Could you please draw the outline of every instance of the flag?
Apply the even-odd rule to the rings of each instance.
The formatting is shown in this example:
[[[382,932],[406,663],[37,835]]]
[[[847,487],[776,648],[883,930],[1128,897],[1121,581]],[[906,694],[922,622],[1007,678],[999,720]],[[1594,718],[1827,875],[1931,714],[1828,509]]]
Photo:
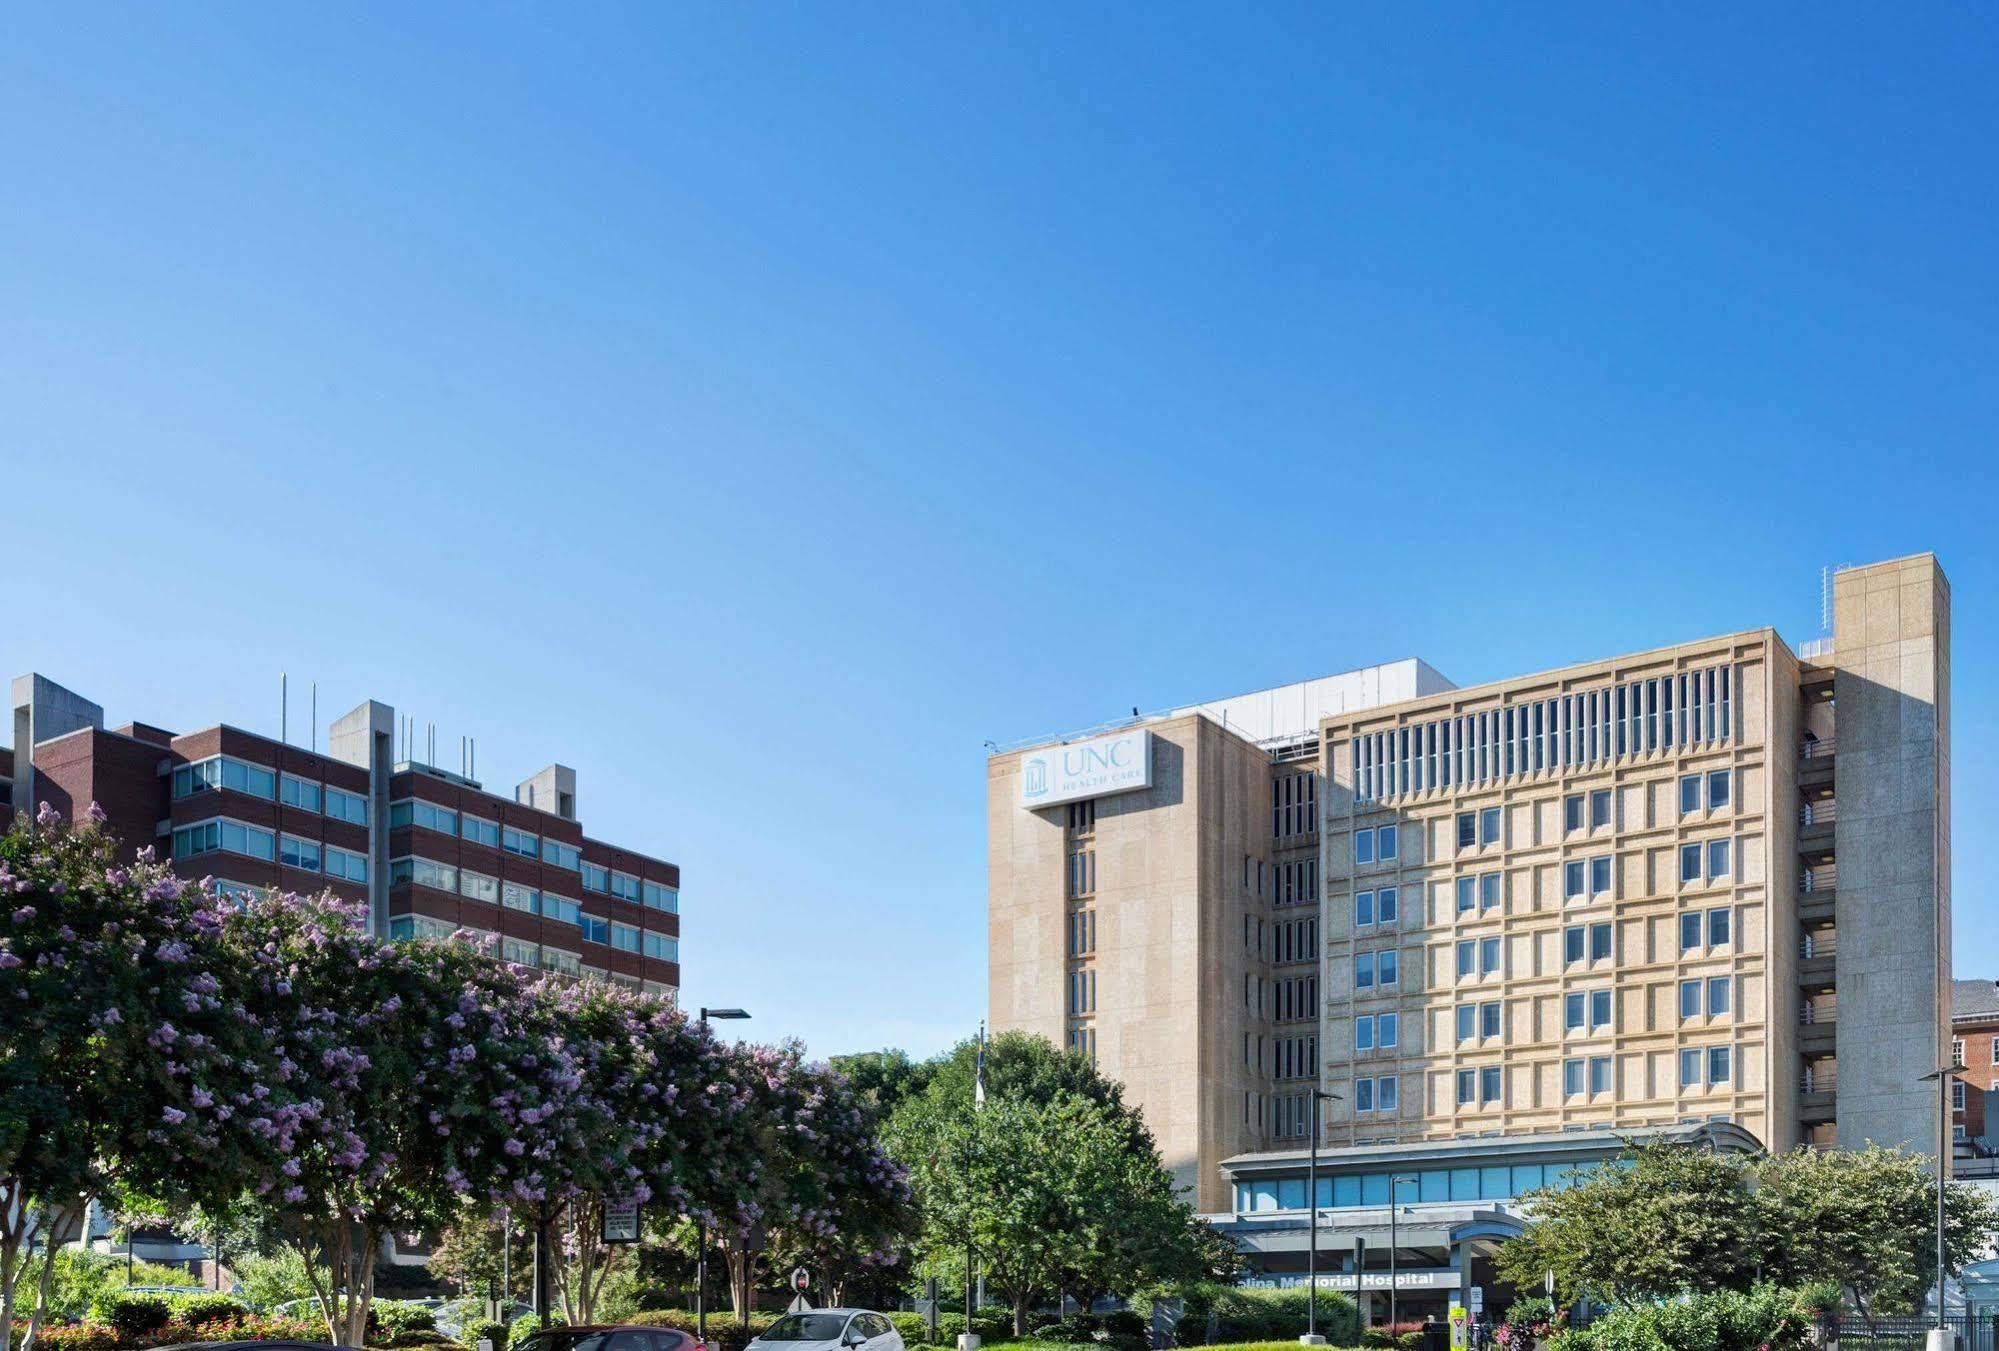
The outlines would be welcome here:
[[[976,1109],[984,1109],[987,1096],[985,1078],[986,1052],[986,1038],[985,1025],[981,1023],[975,1066],[974,1100]]]

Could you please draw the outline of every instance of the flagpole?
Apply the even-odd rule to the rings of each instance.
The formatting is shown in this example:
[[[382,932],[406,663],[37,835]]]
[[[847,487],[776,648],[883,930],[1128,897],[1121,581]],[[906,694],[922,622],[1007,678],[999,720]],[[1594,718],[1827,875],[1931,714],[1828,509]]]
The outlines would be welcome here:
[[[960,1341],[960,1351],[976,1351],[981,1341],[972,1329],[975,1312],[974,1280],[975,1254],[969,1223],[966,1237],[965,1306],[965,1332]],[[983,1111],[986,1103],[985,1070],[986,1048],[986,1025],[982,1019],[979,1029],[975,1059],[973,1149],[977,1148],[976,1114]]]

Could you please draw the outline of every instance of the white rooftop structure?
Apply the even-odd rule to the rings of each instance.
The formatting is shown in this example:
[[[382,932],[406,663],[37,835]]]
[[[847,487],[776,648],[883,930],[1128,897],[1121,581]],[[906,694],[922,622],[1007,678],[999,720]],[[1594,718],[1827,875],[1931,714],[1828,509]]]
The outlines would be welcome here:
[[[1026,738],[989,747],[995,755],[1052,743],[1067,743],[1152,722],[1195,714],[1204,716],[1249,741],[1277,750],[1316,741],[1319,719],[1325,715],[1395,703],[1459,688],[1420,658],[1404,659],[1168,710],[1135,714],[1065,733]]]
[[[1397,703],[1455,689],[1455,684],[1419,658],[1405,659],[1174,709],[1169,717],[1200,712],[1247,739],[1259,743],[1283,742],[1317,734],[1319,721],[1325,715]]]

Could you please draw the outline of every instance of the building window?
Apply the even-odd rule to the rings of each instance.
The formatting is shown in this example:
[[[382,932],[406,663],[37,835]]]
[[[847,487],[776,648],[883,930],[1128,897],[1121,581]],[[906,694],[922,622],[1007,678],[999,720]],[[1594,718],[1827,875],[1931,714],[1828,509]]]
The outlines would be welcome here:
[[[1308,772],[1282,775],[1272,781],[1272,829],[1274,838],[1288,838],[1316,831],[1316,773]]]
[[[1371,865],[1375,860],[1374,852],[1375,834],[1373,829],[1360,829],[1355,832],[1353,839],[1354,857],[1357,865]]]
[[[1708,1084],[1712,1086],[1729,1084],[1732,1080],[1732,1048],[1723,1046],[1709,1048],[1707,1052]]]
[[[1386,949],[1375,952],[1366,952],[1355,955],[1355,989],[1362,990],[1397,985],[1399,978],[1399,955],[1395,949]]]
[[[1456,1081],[1456,1101],[1461,1106],[1475,1104],[1477,1097],[1477,1070],[1465,1069],[1457,1072]]]
[[[627,902],[640,903],[642,896],[642,885],[637,877],[620,872],[612,871],[610,878],[609,892],[614,898]]]
[[[1071,852],[1067,857],[1067,896],[1072,899],[1093,894],[1095,890],[1096,874],[1094,852],[1089,850]]]
[[[1699,978],[1680,982],[1679,999],[1680,1018],[1684,1021],[1701,1016],[1703,992],[1703,983]]]
[[[320,784],[287,774],[280,777],[279,800],[283,805],[316,813],[321,812],[322,792]]]
[[[1073,957],[1089,955],[1095,951],[1096,928],[1094,910],[1079,910],[1071,913],[1068,918],[1068,955]]]
[[[1082,837],[1093,833],[1096,817],[1096,802],[1093,798],[1068,804],[1066,830],[1070,837]]]
[[[1681,947],[1683,952],[1697,950],[1702,946],[1702,916],[1699,911],[1683,913],[1680,919]]]
[[[543,917],[558,922],[578,924],[581,917],[580,903],[557,893],[543,891],[541,912]]]
[[[1471,812],[1460,812],[1456,818],[1456,834],[1457,848],[1468,849],[1476,846],[1478,823],[1476,814]]]
[[[1477,1037],[1478,1027],[1478,1005],[1468,1003],[1456,1005],[1456,1040],[1461,1043],[1472,1041]]]
[[[496,822],[466,815],[461,817],[461,833],[463,838],[476,844],[491,848],[499,848],[501,843],[501,829]]]
[[[1951,1089],[1951,1100],[1953,1110],[1959,1112],[1965,1111],[1967,1102],[1967,1085],[1962,1079],[1952,1080]]]
[[[1479,1004],[1480,1026],[1479,1030],[1481,1039],[1498,1039],[1502,1033],[1502,1005],[1497,1001],[1488,1001]]]
[[[1586,1082],[1586,1061],[1581,1058],[1574,1058],[1563,1061],[1563,1092],[1565,1097],[1579,1097],[1584,1095]]]
[[[1399,1027],[1399,1015],[1391,1012],[1378,1015],[1377,1022],[1378,1046],[1382,1049],[1395,1049],[1398,1043]]]
[[[392,828],[416,826],[455,836],[459,833],[458,815],[455,811],[418,799],[407,799],[390,804],[390,824]]]
[[[1568,926],[1564,931],[1564,964],[1573,964],[1606,960],[1612,956],[1612,926],[1607,922],[1593,924]]]
[[[391,860],[389,878],[391,885],[411,883],[442,891],[458,892],[458,870],[451,865],[420,857],[403,857]]]
[[[645,907],[663,913],[679,915],[679,898],[677,888],[667,886],[663,884],[647,881],[642,883],[641,892],[642,902]]]
[[[1729,770],[1710,771],[1707,777],[1708,801],[1708,809],[1715,810],[1728,806],[1731,800],[1731,775]]]
[[[1564,900],[1572,900],[1585,895],[1587,874],[1585,861],[1576,860],[1564,864]]]
[[[1586,1031],[1591,1034],[1608,1030],[1611,1024],[1612,992],[1607,989],[1584,992],[1572,992],[1564,995],[1564,1019],[1565,1031]]]
[[[1480,1069],[1479,1073],[1481,1106],[1500,1102],[1503,1096],[1503,1072],[1501,1067],[1494,1066]]]
[[[1593,790],[1590,794],[1590,823],[1593,830],[1611,825],[1611,810],[1612,796],[1610,790]]]
[[[1613,1061],[1611,1057],[1591,1057],[1589,1061],[1589,1091],[1593,1095],[1611,1092],[1613,1085]]]
[[[1481,875],[1479,879],[1479,906],[1481,910],[1496,908],[1501,904],[1501,874],[1495,872]]]
[[[450,923],[426,916],[416,915],[398,915],[389,920],[389,935],[391,939],[406,941],[420,940],[441,941],[450,939],[456,931]]]
[[[536,889],[505,881],[502,885],[502,904],[507,908],[526,913],[538,914],[540,907],[539,893]]]
[[[1379,1076],[1375,1081],[1376,1112],[1392,1112],[1397,1110],[1399,1105],[1399,1086],[1398,1075]]]
[[[539,858],[539,841],[537,835],[510,827],[503,827],[501,831],[500,847],[507,852],[530,858]]]
[[[541,855],[542,861],[551,865],[574,871],[580,869],[581,858],[580,851],[577,847],[550,838],[544,837],[541,843]]]
[[[1456,907],[1459,914],[1471,913],[1477,906],[1477,878],[1470,876],[1465,876],[1456,879]]]
[[[1499,843],[1501,831],[1501,810],[1495,807],[1481,809],[1479,816],[1479,841],[1482,846]]]
[[[322,848],[320,844],[291,835],[280,835],[279,861],[284,865],[306,871],[317,872],[322,871]]]
[[[1499,973],[1501,966],[1501,939],[1496,936],[1479,939],[1479,954],[1480,972],[1481,976]]]
[[[1564,833],[1571,833],[1583,830],[1585,825],[1585,797],[1581,794],[1573,794],[1565,797],[1563,801],[1564,825]]]
[[[328,877],[364,885],[368,882],[368,861],[366,855],[328,846],[323,852],[323,870]]]
[[[1068,993],[1068,1012],[1072,1015],[1094,1013],[1096,1006],[1096,972],[1088,969],[1079,969],[1069,972]]]
[[[609,870],[601,865],[585,862],[580,867],[581,884],[586,891],[601,893],[607,892],[609,885]]]
[[[1707,853],[1708,877],[1710,881],[1728,878],[1731,873],[1731,841],[1725,839],[1708,842]]]
[[[609,926],[610,947],[622,951],[636,953],[640,951],[640,930],[635,926],[616,921],[610,921]]]
[[[1689,843],[1680,846],[1680,882],[1684,884],[1702,881],[1703,846],[1699,843]]]
[[[1714,947],[1727,945],[1731,940],[1731,925],[1732,911],[1727,908],[1719,908],[1708,911],[1708,946]]]
[[[583,913],[580,917],[579,926],[583,942],[603,945],[609,945],[609,923],[603,918]]]
[[[1702,776],[1698,774],[1689,774],[1681,777],[1679,781],[1679,810],[1683,816],[1700,810],[1701,798]]]
[[[538,945],[515,938],[502,936],[501,953],[503,960],[520,966],[537,967],[540,963],[540,954]]]
[[[571,976],[581,976],[581,960],[578,954],[551,947],[543,947],[541,962],[544,969]]]
[[[1606,856],[1590,860],[1590,891],[1592,898],[1606,894],[1610,891],[1612,879],[1611,859]]]
[[[223,818],[218,818],[175,830],[172,835],[172,853],[174,858],[183,859],[220,850],[266,861],[276,859],[276,836],[271,832]]]
[[[1379,827],[1376,832],[1377,842],[1377,855],[1379,860],[1384,863],[1397,860],[1399,856],[1399,827],[1391,824]]]
[[[678,939],[672,936],[649,930],[642,934],[642,951],[644,956],[651,959],[670,962],[678,962]],[[1094,1008],[1094,973],[1091,973],[1090,987],[1092,1003]]]
[[[1729,1015],[1732,1010],[1732,977],[1713,977],[1708,979],[1706,986],[1707,1004],[1708,1017],[1720,1017]]]
[[[498,878],[461,868],[459,876],[459,889],[462,896],[468,899],[487,904],[497,904],[500,896],[500,884]]]
[[[278,775],[272,770],[229,757],[216,757],[203,761],[178,767],[172,773],[171,797],[176,800],[221,788],[269,800],[277,797]]]
[[[367,798],[327,785],[324,796],[324,811],[327,816],[350,823],[364,826],[368,824]]]

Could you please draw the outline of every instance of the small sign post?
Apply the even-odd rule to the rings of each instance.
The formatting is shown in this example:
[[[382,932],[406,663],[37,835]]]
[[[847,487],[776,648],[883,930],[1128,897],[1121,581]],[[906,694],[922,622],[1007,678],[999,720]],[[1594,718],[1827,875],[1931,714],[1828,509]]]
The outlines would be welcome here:
[[[601,1242],[608,1245],[635,1244],[640,1241],[640,1206],[636,1198],[629,1196],[605,1197],[602,1202]]]
[[[806,1296],[810,1286],[810,1273],[805,1267],[799,1266],[793,1270],[790,1276],[790,1284],[795,1293],[794,1298],[788,1308],[788,1312],[794,1313],[808,1311],[813,1307]]]

